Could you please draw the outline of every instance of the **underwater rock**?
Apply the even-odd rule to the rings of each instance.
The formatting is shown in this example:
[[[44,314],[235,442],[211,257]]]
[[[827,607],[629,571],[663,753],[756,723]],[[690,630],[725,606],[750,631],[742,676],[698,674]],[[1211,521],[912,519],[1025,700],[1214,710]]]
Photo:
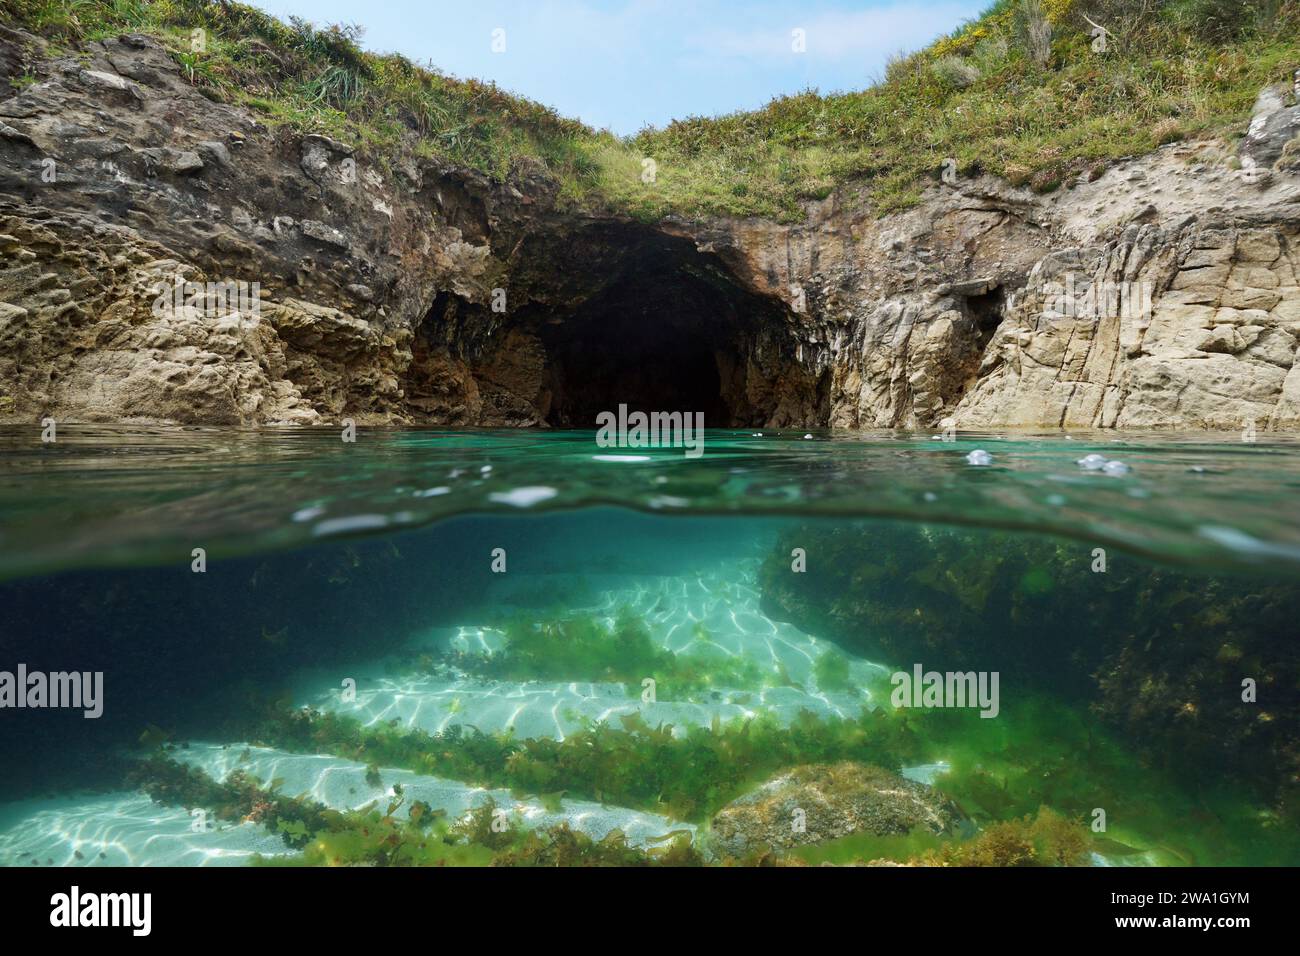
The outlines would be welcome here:
[[[828,765],[806,765],[789,770],[722,808],[712,821],[710,847],[718,856],[740,858],[761,850],[785,849],[824,842],[857,833],[868,833],[880,836],[903,835],[920,826],[935,834],[956,832],[963,818],[960,810],[942,794],[925,785],[875,766],[846,761]]]

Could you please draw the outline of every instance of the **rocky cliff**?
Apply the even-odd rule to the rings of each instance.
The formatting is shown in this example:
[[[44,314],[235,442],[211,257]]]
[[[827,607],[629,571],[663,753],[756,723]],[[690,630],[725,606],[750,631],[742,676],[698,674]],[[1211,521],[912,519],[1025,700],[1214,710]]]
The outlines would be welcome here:
[[[20,30],[0,32],[0,421],[156,421],[221,424],[328,423],[593,426],[596,412],[619,405],[703,411],[709,425],[885,427],[1063,426],[1293,429],[1300,425],[1300,150],[1294,89],[1265,89],[1248,133],[1237,147],[1213,140],[1172,144],[1044,195],[991,178],[936,180],[916,208],[880,220],[847,184],[790,226],[757,220],[647,221],[567,210],[543,167],[521,162],[504,182],[406,150],[380,157],[332,139],[267,124],[251,111],[208,99],[156,40],[131,34],[63,52]]]

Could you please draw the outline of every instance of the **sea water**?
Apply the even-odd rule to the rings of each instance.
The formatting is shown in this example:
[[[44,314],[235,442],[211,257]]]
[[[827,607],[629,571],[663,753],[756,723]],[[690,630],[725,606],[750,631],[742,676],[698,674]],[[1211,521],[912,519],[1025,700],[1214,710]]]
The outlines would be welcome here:
[[[962,823],[945,831],[863,832],[756,847],[748,862],[936,861],[1003,825],[1039,841],[1043,812],[1078,838],[1061,862],[1084,865],[1297,864],[1300,679],[1294,629],[1300,608],[1300,442],[1276,437],[1087,433],[951,435],[708,430],[698,457],[673,447],[610,451],[591,432],[121,428],[62,426],[53,437],[34,427],[0,430],[0,865],[29,866],[556,862],[724,862],[710,835],[718,812],[797,766],[870,765],[943,794]]]

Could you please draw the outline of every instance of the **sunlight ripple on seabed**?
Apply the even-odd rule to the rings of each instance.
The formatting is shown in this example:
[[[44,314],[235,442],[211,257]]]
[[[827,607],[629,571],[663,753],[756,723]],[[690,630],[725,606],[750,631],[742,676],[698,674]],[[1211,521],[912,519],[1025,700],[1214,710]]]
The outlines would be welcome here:
[[[651,724],[710,726],[714,720],[752,717],[761,710],[786,723],[805,710],[820,716],[854,717],[871,704],[869,693],[818,690],[813,664],[834,646],[763,615],[754,581],[756,562],[746,560],[701,576],[671,577],[610,588],[585,613],[611,618],[625,607],[642,616],[655,642],[676,654],[709,653],[743,657],[791,683],[757,690],[716,689],[704,701],[641,700],[617,683],[482,680],[468,676],[449,679],[426,675],[384,676],[385,662],[377,662],[375,676],[357,675],[359,690],[355,704],[341,704],[338,691],[305,674],[303,699],[314,706],[360,717],[369,725],[392,722],[436,733],[458,723],[490,733],[510,730],[519,738],[547,736],[561,739],[587,719],[616,722],[620,716],[639,713]],[[491,799],[532,828],[564,823],[596,840],[618,828],[634,846],[651,846],[669,832],[695,833],[697,827],[651,813],[567,798],[553,811],[536,800],[406,770],[379,768],[378,783],[364,764],[328,755],[294,754],[240,743],[188,743],[172,755],[222,781],[239,769],[289,795],[303,795],[335,810],[355,809],[393,798],[396,784],[410,801],[420,800],[456,819]],[[69,797],[50,804],[11,805],[2,816],[12,823],[0,830],[0,862],[72,865],[238,865],[255,857],[291,854],[278,837],[251,823],[196,828],[187,810],[160,807],[142,794],[114,793],[85,798]],[[463,626],[429,633],[415,648],[444,645],[469,652],[490,653],[504,647],[504,634],[489,627]],[[852,658],[849,669],[859,679],[887,672],[881,666]],[[908,770],[916,780],[932,778],[939,765]]]
[[[850,672],[861,691],[833,691],[816,688],[815,661],[835,646],[771,619],[759,609],[759,594],[753,583],[757,564],[747,560],[698,576],[660,578],[655,586],[629,585],[606,590],[594,607],[576,610],[611,622],[626,607],[642,618],[656,644],[678,655],[710,653],[745,658],[783,685],[749,689],[717,687],[703,700],[673,700],[673,687],[659,683],[653,703],[642,700],[621,683],[486,680],[471,676],[444,677],[427,674],[386,675],[378,664],[373,675],[359,675],[356,702],[343,703],[336,688],[302,687],[301,701],[312,706],[358,717],[370,726],[397,721],[397,725],[438,733],[460,723],[488,733],[510,730],[519,738],[548,736],[562,739],[587,720],[612,721],[638,712],[650,725],[671,724],[678,735],[688,726],[710,726],[715,719],[749,718],[762,711],[788,723],[805,710],[819,717],[855,717],[871,703],[866,680],[889,674],[887,668],[848,655]],[[491,653],[505,646],[504,634],[490,627],[464,626],[429,633],[412,650],[445,646],[471,653]]]
[[[0,807],[0,865],[77,866],[149,866],[243,865],[256,855],[275,856],[289,852],[279,837],[252,823],[216,824],[212,828],[196,827],[194,818],[184,808],[163,808],[141,793],[113,793],[82,797],[70,796],[47,800],[31,800]]]

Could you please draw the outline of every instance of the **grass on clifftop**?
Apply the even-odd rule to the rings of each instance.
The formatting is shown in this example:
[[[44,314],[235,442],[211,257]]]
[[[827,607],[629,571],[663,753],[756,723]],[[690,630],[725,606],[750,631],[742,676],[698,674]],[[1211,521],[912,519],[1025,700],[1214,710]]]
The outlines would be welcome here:
[[[490,84],[453,79],[403,58],[362,52],[356,28],[285,24],[245,5],[196,0],[0,0],[3,18],[65,43],[135,31],[161,36],[191,81],[213,97],[249,105],[268,121],[342,137],[382,163],[403,146],[500,177],[529,166],[550,171],[566,203],[654,220],[667,214],[761,216],[788,221],[801,218],[803,201],[824,198],[845,183],[861,183],[861,198],[881,215],[913,205],[951,157],[961,175],[989,172],[1045,192],[1099,171],[1109,162],[1185,137],[1242,130],[1261,86],[1287,80],[1300,65],[1300,0],[1000,0],[984,15],[923,51],[891,61],[881,82],[863,91],[820,95],[815,90],[776,99],[763,109],[715,118],[688,118],[625,140],[597,131]],[[206,30],[206,50],[191,50],[191,30]],[[1094,22],[1106,30],[1104,52],[1096,49]],[[816,37],[810,37],[807,56],[816,56]],[[646,176],[646,159],[654,161],[654,177]]]
[[[374,160],[391,162],[404,148],[426,157],[434,156],[502,178],[527,163],[545,168],[562,183],[594,185],[596,167],[579,143],[597,137],[591,129],[535,102],[509,94],[492,83],[455,79],[399,55],[376,55],[360,49],[361,28],[344,24],[319,28],[294,17],[287,24],[251,6],[212,0],[0,0],[0,22],[15,23],[65,46],[133,33],[153,35],[164,43],[189,81],[212,99],[246,105],[265,122],[333,136],[353,145]]]
[[[658,162],[658,183],[642,191],[616,180],[608,185],[618,200],[651,216],[673,210],[791,217],[802,199],[826,197],[841,182],[864,179],[867,199],[880,215],[914,204],[925,185],[937,182],[946,159],[953,158],[961,175],[988,171],[1045,192],[1119,157],[1145,153],[1166,142],[1245,122],[1261,86],[1286,79],[1300,66],[1300,4],[1245,0],[1048,0],[1044,3],[1001,0],[986,15],[920,53],[891,61],[884,82],[865,91],[823,96],[812,91],[775,100],[762,110],[711,119],[691,118],[639,134],[632,145]],[[1095,52],[1086,14],[1110,32],[1104,53]]]

